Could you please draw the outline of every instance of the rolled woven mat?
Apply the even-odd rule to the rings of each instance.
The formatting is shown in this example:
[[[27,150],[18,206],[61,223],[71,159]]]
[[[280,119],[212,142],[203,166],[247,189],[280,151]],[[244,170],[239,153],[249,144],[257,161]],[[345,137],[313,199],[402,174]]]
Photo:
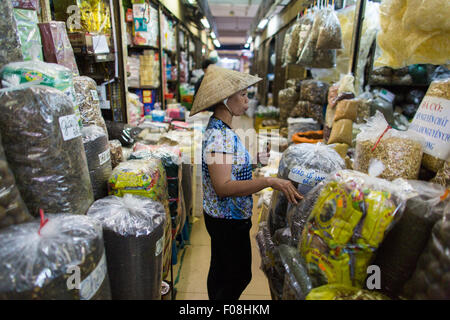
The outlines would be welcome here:
[[[405,210],[401,218],[387,236],[378,250],[375,260],[373,264],[379,266],[381,271],[381,286],[384,293],[392,298],[398,298],[404,285],[408,279],[410,279],[416,267],[420,255],[423,251],[430,237],[433,226],[438,220],[442,218],[446,202],[442,201],[437,204],[431,202],[428,194],[422,194],[407,200]]]

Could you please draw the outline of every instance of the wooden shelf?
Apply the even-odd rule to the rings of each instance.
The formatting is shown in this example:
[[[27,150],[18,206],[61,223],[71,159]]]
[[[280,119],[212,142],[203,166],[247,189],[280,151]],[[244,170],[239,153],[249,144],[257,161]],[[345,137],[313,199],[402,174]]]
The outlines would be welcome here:
[[[159,51],[159,48],[157,47],[146,45],[128,45],[128,49],[135,50],[155,50]]]

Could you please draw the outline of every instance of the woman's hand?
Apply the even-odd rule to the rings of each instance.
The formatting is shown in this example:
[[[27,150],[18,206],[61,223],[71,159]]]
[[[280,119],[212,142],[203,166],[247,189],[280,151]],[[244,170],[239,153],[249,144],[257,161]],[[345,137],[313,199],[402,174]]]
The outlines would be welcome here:
[[[303,198],[303,197],[294,186],[291,181],[283,179],[277,178],[271,178],[273,177],[269,178],[268,179],[269,186],[276,190],[283,192],[286,197],[290,203],[297,204],[298,204],[298,200],[304,199]]]

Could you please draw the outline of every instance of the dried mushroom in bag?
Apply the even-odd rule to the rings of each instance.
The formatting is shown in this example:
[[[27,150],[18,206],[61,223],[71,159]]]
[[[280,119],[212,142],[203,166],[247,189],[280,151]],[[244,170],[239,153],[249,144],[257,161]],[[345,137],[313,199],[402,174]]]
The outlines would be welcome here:
[[[16,178],[16,182],[22,196],[31,214],[37,216],[40,208],[47,213],[60,213],[85,214],[93,201],[93,194],[78,119],[74,113],[73,105],[70,99],[63,93],[57,89],[45,86],[34,86],[24,85],[14,88],[5,89],[0,92],[0,129],[3,139],[3,144],[10,167]]]
[[[110,150],[107,136],[103,129],[99,126],[91,125],[92,126],[87,126],[82,129],[83,141],[92,186],[95,200],[105,197],[108,195],[107,183],[112,171]]]
[[[101,112],[100,105],[100,101],[98,95],[96,82],[92,79],[83,75],[78,77],[74,77],[73,81],[76,99],[80,112],[83,126],[87,126],[94,125],[101,127],[105,132],[107,136],[108,134],[107,128]]]
[[[14,176],[10,169],[5,157],[0,137],[0,229],[12,225],[30,221],[33,219],[23,201],[15,182]]]
[[[48,222],[42,227],[38,221],[26,223],[4,229],[0,233],[0,300],[111,300],[111,295],[101,226],[95,219],[86,216],[58,214],[48,216]],[[78,268],[81,280],[79,289],[75,287],[73,266]],[[68,284],[74,285],[72,289]]]

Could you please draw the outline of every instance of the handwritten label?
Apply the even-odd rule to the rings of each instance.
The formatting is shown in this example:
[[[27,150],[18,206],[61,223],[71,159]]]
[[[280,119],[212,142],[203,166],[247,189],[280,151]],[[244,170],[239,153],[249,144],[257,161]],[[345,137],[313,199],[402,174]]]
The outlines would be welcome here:
[[[64,141],[67,141],[78,137],[81,136],[81,130],[79,124],[78,117],[74,114],[71,115],[63,116],[59,118],[59,122]]]
[[[107,272],[106,261],[106,257],[104,252],[103,255],[99,263],[95,269],[91,273],[91,274],[82,281],[80,287],[80,300],[90,300],[100,288],[105,278]]]
[[[292,168],[288,176],[288,178],[292,181],[305,185],[313,187],[325,179],[327,175],[318,170],[310,169],[306,169],[297,166],[297,167]]]
[[[90,90],[92,98],[94,101],[99,101],[99,99],[98,92],[95,90]]]
[[[103,152],[98,155],[99,159],[100,166],[104,164],[110,160],[110,149],[108,148],[107,150]]]
[[[447,160],[450,156],[450,100],[431,96],[425,96],[421,103],[409,128],[409,130],[415,131],[425,139],[426,143],[424,150],[425,153],[440,159]]]

